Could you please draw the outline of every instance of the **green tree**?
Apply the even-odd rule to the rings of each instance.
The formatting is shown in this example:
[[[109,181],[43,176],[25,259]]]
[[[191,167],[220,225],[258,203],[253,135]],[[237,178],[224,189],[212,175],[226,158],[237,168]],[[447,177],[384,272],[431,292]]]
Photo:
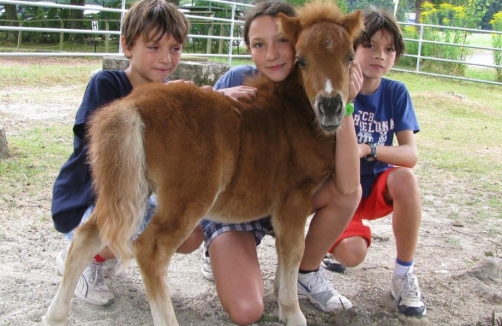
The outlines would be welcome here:
[[[16,5],[10,4],[6,4],[4,5],[5,11],[5,18],[10,21],[12,21],[7,25],[14,26],[19,26],[17,14]],[[18,32],[10,31],[6,34],[6,39],[10,41],[15,41],[13,40],[17,39]]]
[[[83,29],[84,24],[83,21],[84,16],[83,11],[84,10],[76,9],[71,9],[69,12],[69,20],[70,18],[69,27],[71,29]],[[70,41],[83,41],[83,34],[71,33],[68,37]],[[85,0],[71,0],[70,4],[73,5],[84,6],[85,4]]]
[[[492,36],[492,47],[500,50],[496,51],[493,51],[494,63],[497,65],[502,65],[502,35],[493,33]],[[500,12],[495,13],[489,23],[494,31],[498,31],[502,32],[502,11],[498,11]],[[502,82],[502,68],[496,68],[497,81]]]

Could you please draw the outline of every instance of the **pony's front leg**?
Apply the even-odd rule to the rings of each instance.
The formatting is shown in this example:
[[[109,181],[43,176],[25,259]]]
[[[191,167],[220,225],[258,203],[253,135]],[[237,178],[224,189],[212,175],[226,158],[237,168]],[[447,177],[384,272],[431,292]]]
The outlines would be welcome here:
[[[98,228],[94,221],[93,216],[89,221],[79,227],[75,233],[66,258],[65,267],[63,278],[56,295],[48,309],[47,314],[42,317],[42,323],[46,325],[55,326],[67,325],[67,318],[70,302],[72,298],[79,279],[83,271],[89,264],[95,255],[99,253],[103,247]]]
[[[285,201],[282,206],[278,208],[274,215],[274,232],[276,236],[276,249],[278,257],[276,276],[274,283],[274,292],[277,298],[279,307],[279,319],[285,322],[289,326],[307,326],[306,320],[300,309],[297,290],[298,272],[300,264],[304,251],[304,230],[307,217],[310,210],[310,196],[299,194],[296,198]]]
[[[169,292],[168,285],[168,266],[175,251],[191,233],[196,226],[200,218],[187,219],[181,212],[176,217],[166,218],[167,215],[161,215],[161,212],[157,212],[153,217],[143,233],[137,239],[135,245],[135,254],[145,287],[151,310],[154,326],[179,326],[176,318]]]

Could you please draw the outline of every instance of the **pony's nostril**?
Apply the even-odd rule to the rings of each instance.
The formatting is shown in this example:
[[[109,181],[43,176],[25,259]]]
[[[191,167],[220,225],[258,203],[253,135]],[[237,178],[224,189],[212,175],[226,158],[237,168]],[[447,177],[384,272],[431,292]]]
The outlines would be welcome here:
[[[318,102],[319,108],[319,112],[324,115],[329,116],[335,116],[341,114],[343,106],[343,102],[342,101],[341,96],[338,95],[334,97],[321,97]]]

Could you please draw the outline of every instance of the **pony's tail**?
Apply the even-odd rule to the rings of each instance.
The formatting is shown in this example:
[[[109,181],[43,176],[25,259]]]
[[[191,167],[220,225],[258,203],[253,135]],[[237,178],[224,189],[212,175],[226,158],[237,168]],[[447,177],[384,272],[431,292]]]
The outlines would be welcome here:
[[[145,158],[143,136],[144,125],[141,116],[136,107],[126,100],[115,102],[99,111],[92,117],[89,130],[89,155],[91,168],[97,200],[94,211],[94,221],[98,225],[103,243],[111,249],[117,258],[121,260],[123,265],[127,265],[128,261],[134,257],[133,246],[133,238],[140,227],[147,209],[146,204],[149,193],[148,183],[146,179]]]

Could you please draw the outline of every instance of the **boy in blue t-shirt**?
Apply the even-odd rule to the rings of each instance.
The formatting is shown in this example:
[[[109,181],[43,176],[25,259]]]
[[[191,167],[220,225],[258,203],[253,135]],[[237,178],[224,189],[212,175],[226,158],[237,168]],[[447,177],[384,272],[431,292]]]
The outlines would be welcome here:
[[[361,67],[363,75],[363,84],[360,92],[355,99],[354,123],[359,145],[362,193],[361,201],[350,223],[329,251],[342,266],[325,261],[328,267],[358,266],[363,260],[371,243],[371,229],[362,223],[362,219],[371,220],[383,217],[393,212],[392,225],[396,241],[397,255],[392,281],[392,294],[396,300],[399,311],[408,316],[422,316],[426,314],[426,307],[413,268],[421,217],[421,203],[417,179],[411,170],[416,164],[418,157],[414,134],[420,131],[409,93],[404,84],[384,78],[404,51],[404,41],[398,24],[390,14],[372,9],[364,12],[365,29],[354,44],[355,60]],[[398,146],[393,146],[394,135],[397,139]]]
[[[133,88],[146,83],[165,83],[178,66],[183,46],[188,34],[189,23],[185,16],[173,5],[163,0],[142,0],[135,3],[125,15],[122,29],[121,42],[125,55],[130,61],[130,66],[124,71],[101,71],[92,77],[87,87],[81,104],[77,112],[73,129],[74,135],[73,152],[61,169],[54,183],[51,212],[56,230],[63,233],[68,240],[72,239],[75,229],[89,218],[94,208],[95,199],[90,170],[87,160],[87,151],[86,136],[88,119],[96,109],[117,99],[127,96]],[[114,257],[113,253],[106,247],[96,256],[94,260],[84,271],[75,290],[75,296],[95,305],[108,305],[114,302],[114,296],[103,280],[103,262]],[[202,229],[198,228],[177,251],[183,253],[191,252],[200,246],[203,237]],[[145,227],[152,215],[155,208],[155,199],[153,195],[148,201],[148,210],[141,229]],[[66,248],[57,257],[58,272],[63,273],[66,256]]]

